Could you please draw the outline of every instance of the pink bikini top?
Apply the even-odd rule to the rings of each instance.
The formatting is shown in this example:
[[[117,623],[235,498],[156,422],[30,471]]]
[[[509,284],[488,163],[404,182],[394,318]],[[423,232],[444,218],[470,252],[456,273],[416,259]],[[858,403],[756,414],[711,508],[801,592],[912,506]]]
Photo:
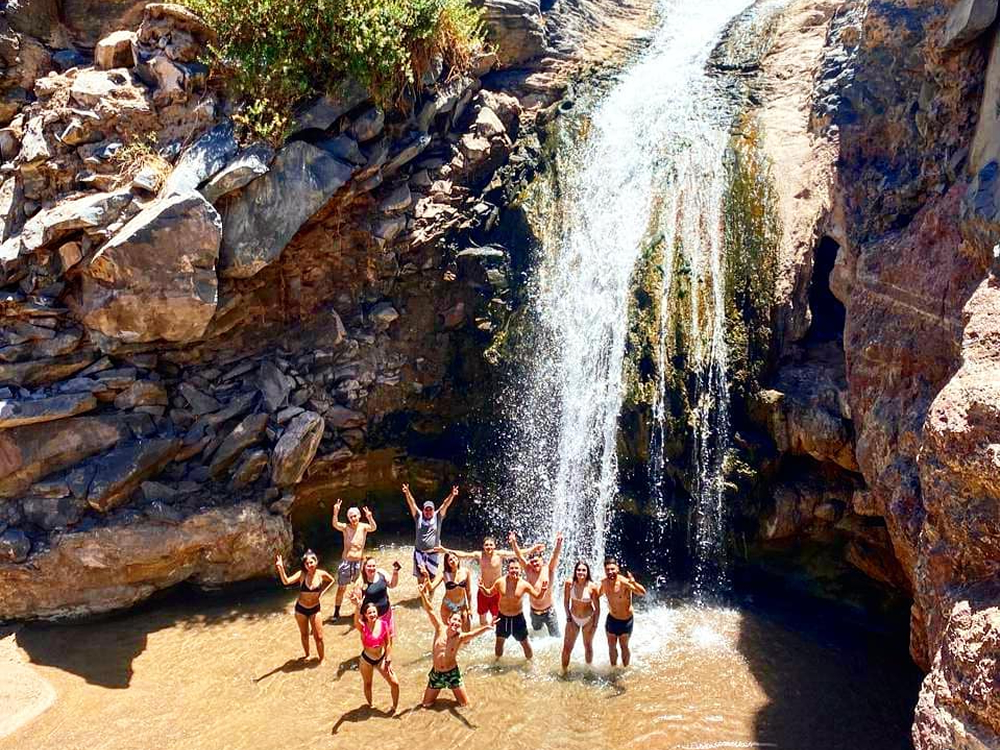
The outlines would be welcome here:
[[[382,645],[387,641],[389,633],[387,627],[382,623],[380,636],[375,636],[366,623],[362,622],[362,641],[364,648],[369,649],[376,648]]]

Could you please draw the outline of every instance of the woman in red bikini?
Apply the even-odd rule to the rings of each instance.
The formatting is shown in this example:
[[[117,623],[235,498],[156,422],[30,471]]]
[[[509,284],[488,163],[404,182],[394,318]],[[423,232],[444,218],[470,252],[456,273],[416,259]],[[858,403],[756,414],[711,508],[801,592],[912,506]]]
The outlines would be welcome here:
[[[396,713],[399,699],[399,682],[391,666],[391,658],[392,638],[385,620],[379,617],[377,605],[372,601],[362,606],[362,596],[360,590],[354,589],[351,593],[351,597],[355,604],[354,625],[359,632],[362,645],[359,663],[365,697],[370,708],[373,704],[372,685],[374,672],[377,670],[390,686],[393,705],[390,713]]]
[[[295,605],[295,617],[300,633],[302,646],[307,659],[310,654],[309,635],[311,627],[320,663],[324,658],[324,649],[320,599],[325,592],[335,583],[334,577],[326,571],[318,568],[318,557],[308,549],[302,558],[303,569],[290,576],[286,575],[281,555],[276,555],[275,566],[283,585],[288,586],[300,583],[299,595]]]

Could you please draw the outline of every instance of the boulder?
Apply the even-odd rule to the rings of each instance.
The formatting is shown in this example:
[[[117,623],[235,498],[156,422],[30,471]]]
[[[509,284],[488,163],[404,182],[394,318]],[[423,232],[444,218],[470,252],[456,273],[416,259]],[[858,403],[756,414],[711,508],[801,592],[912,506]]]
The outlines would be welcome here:
[[[307,468],[314,458],[324,431],[325,424],[322,415],[306,410],[291,421],[274,448],[272,459],[272,483],[279,487],[287,487],[298,483],[304,476]]]
[[[123,445],[96,460],[96,471],[90,485],[86,502],[97,512],[104,513],[126,502],[142,482],[155,476],[171,461],[181,448],[180,439],[145,440]]]
[[[21,503],[25,519],[42,528],[50,531],[69,527],[78,523],[86,511],[88,507],[86,502],[74,497],[69,496],[59,498],[27,497]]]
[[[390,303],[384,302],[376,305],[370,312],[368,317],[379,330],[383,330],[400,317],[398,312]]]
[[[336,404],[325,413],[325,421],[331,428],[338,429],[347,429],[361,427],[367,423],[367,418],[365,414],[347,408]]]
[[[59,24],[60,14],[60,0],[10,0],[6,3],[5,16],[7,22],[13,30],[42,41],[53,46],[57,46],[64,36]]]
[[[209,469],[210,476],[217,478],[226,472],[240,456],[245,449],[260,440],[267,425],[268,414],[257,413],[244,418],[223,441],[214,456]]]
[[[148,5],[148,0],[59,0],[61,11],[60,16],[72,35],[75,42],[84,47],[93,47],[99,40],[115,30],[137,27],[142,18],[144,6]]]
[[[395,151],[389,158],[382,171],[385,176],[391,175],[410,162],[426,149],[432,139],[427,133],[411,133],[407,139],[403,140]]]
[[[183,154],[164,184],[162,190],[165,196],[190,193],[221,171],[237,153],[238,147],[231,122],[227,121],[211,129],[197,140]]]
[[[33,400],[0,400],[0,429],[6,429],[18,426],[64,419],[97,408],[97,400],[91,394],[79,393],[68,394]]]
[[[514,66],[542,56],[547,52],[545,29],[539,0],[485,0],[481,3],[484,13],[484,18],[489,37],[494,42],[499,62],[504,66]]]
[[[202,188],[201,192],[209,202],[214,203],[221,197],[245,186],[257,178],[267,173],[269,166],[274,158],[274,150],[266,144],[255,144],[240,153],[221,170]]]
[[[969,43],[981,35],[995,20],[997,13],[997,0],[960,0],[951,9],[947,17],[941,40],[941,46],[945,49],[953,49]]]
[[[285,518],[271,514],[257,502],[244,503],[201,511],[172,524],[146,520],[62,534],[48,548],[33,555],[30,567],[0,563],[0,619],[88,615],[129,607],[159,591],[184,582],[213,587],[230,582],[272,575],[274,554],[288,555],[291,549],[291,525]]]
[[[385,119],[384,112],[381,108],[376,107],[368,110],[354,120],[349,131],[354,138],[359,142],[363,143],[372,140],[382,133],[384,126]]]
[[[212,397],[202,392],[189,383],[182,383],[178,389],[187,402],[192,412],[197,415],[201,415],[216,412],[221,408],[220,403]]]
[[[326,130],[332,126],[339,118],[365,101],[370,97],[367,90],[353,79],[347,79],[339,92],[318,97],[300,109],[294,119],[290,135],[309,129]]]
[[[91,194],[75,199],[61,201],[51,208],[39,212],[26,222],[20,234],[7,242],[19,242],[19,253],[29,253],[58,240],[78,230],[91,231],[107,226],[117,219],[123,210],[131,201],[131,196],[127,190],[115,192]]]
[[[332,198],[335,193],[349,181],[354,169],[321,149],[302,141],[296,141],[287,145],[279,151],[268,173],[250,183],[225,210],[224,232],[222,248],[222,275],[235,278],[249,278],[276,260],[299,228]]]
[[[146,406],[165,406],[169,404],[168,394],[163,385],[158,382],[147,380],[142,380],[133,383],[115,397],[114,405],[118,409],[123,410]]]
[[[233,473],[232,486],[237,489],[247,486],[257,481],[260,477],[268,463],[268,455],[266,451],[262,450],[253,450],[246,453]]]
[[[101,70],[108,70],[116,68],[131,68],[135,66],[138,60],[137,39],[135,32],[124,30],[120,30],[112,33],[100,40],[94,48],[94,66]]]
[[[261,364],[258,376],[265,404],[269,412],[274,412],[287,404],[288,396],[295,384],[294,380],[286,375],[272,362],[265,360]]]
[[[34,386],[47,384],[59,381],[85,368],[93,362],[96,357],[92,351],[79,351],[72,354],[43,359],[20,362],[12,364],[0,364],[0,386],[5,385]]]
[[[70,467],[90,456],[107,450],[129,435],[128,427],[117,419],[97,417],[73,417],[54,422],[22,426],[0,432],[0,497],[14,497],[22,494],[36,481],[50,474]]]
[[[105,121],[116,117],[123,119],[139,115],[149,115],[153,113],[153,105],[144,87],[135,83],[128,69],[122,68],[109,70],[84,69],[76,75],[70,88],[70,97],[81,107],[95,111]]]
[[[26,560],[31,549],[31,543],[26,534],[22,531],[18,529],[8,529],[0,535],[0,563],[20,563]]]
[[[216,310],[218,285],[215,270],[221,238],[221,221],[215,209],[198,193],[185,193],[157,200],[138,214],[98,251],[84,270],[79,304],[81,321],[89,328],[126,344],[162,339],[177,342],[195,340],[203,334]]]
[[[391,192],[381,200],[378,207],[380,212],[387,213],[400,212],[410,207],[412,203],[412,195],[407,183],[403,183]]]

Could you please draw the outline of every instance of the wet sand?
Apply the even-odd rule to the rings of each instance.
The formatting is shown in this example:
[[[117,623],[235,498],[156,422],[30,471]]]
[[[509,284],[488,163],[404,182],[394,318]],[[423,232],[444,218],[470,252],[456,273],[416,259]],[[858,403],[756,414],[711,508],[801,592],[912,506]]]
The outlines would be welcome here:
[[[28,664],[25,654],[17,648],[14,630],[0,630],[0,741],[44,712],[55,701],[56,693],[50,683]]]

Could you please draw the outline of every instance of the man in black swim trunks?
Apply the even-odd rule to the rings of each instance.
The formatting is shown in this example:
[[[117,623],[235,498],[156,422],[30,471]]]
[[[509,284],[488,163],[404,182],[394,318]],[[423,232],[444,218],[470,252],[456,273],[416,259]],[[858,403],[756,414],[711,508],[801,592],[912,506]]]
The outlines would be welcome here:
[[[523,598],[526,593],[535,598],[540,597],[548,588],[548,580],[544,581],[536,588],[523,579],[520,561],[513,560],[508,563],[506,576],[496,580],[486,592],[488,596],[500,593],[499,608],[499,615],[496,622],[496,637],[495,654],[498,659],[503,655],[506,638],[513,636],[521,645],[526,659],[532,659],[533,653],[528,637],[527,625],[523,612]]]
[[[605,577],[601,584],[600,592],[607,598],[609,610],[605,624],[611,666],[617,666],[618,646],[621,645],[622,665],[628,667],[630,660],[629,641],[632,633],[634,613],[632,602],[632,595],[646,595],[646,589],[636,581],[630,572],[624,575],[620,574],[618,561],[611,556],[604,561]]]

